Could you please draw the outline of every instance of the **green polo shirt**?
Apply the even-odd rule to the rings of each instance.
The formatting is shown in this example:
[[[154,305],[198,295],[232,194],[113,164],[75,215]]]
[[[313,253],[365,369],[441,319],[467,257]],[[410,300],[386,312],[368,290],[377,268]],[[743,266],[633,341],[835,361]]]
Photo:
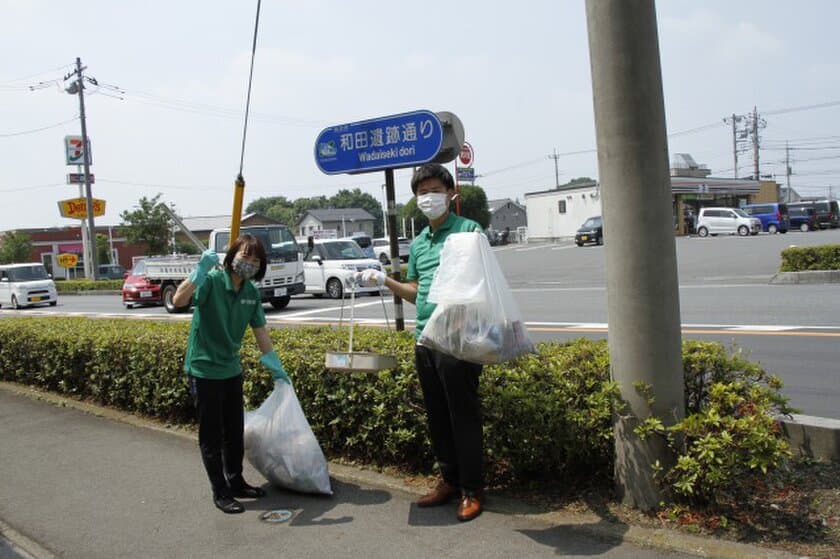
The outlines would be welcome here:
[[[450,213],[446,219],[436,231],[432,232],[429,226],[424,228],[410,246],[408,266],[406,280],[418,282],[417,296],[415,301],[416,309],[415,338],[418,339],[437,304],[426,301],[434,275],[440,263],[440,252],[446,239],[450,234],[463,232],[482,231],[481,226],[475,221]]]
[[[241,373],[240,356],[240,347],[247,325],[257,328],[265,326],[266,322],[258,288],[253,281],[242,281],[239,292],[235,291],[229,272],[216,269],[209,273],[206,280],[195,292],[193,296],[194,311],[189,336],[184,368],[188,375],[212,379],[224,379],[234,377]]]

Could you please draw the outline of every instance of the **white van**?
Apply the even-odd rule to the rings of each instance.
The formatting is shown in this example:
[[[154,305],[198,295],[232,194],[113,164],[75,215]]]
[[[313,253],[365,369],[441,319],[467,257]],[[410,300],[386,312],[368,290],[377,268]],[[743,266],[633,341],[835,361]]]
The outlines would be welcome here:
[[[314,239],[311,250],[307,249],[306,255],[304,259],[304,273],[306,288],[306,293],[319,297],[326,295],[332,298],[339,299],[347,294],[349,289],[353,287],[354,273],[370,268],[381,270],[382,268],[378,260],[365,257],[363,251],[355,241],[348,239]],[[356,293],[379,293],[380,287],[366,287],[356,286]]]
[[[698,236],[703,237],[720,234],[737,234],[741,236],[757,235],[761,230],[761,221],[757,218],[753,218],[740,209],[723,207],[705,207],[700,209],[696,229]]]
[[[0,265],[0,306],[7,305],[16,309],[36,304],[48,303],[51,307],[57,305],[57,293],[55,284],[41,263],[24,263],[18,264]]]

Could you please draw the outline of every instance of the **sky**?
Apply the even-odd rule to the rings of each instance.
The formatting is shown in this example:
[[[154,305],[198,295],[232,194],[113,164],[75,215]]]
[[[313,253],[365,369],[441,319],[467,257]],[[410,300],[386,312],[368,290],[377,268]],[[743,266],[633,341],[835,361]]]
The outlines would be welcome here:
[[[318,132],[329,126],[422,109],[454,112],[460,119],[475,153],[476,180],[490,199],[509,198],[524,202],[525,193],[551,189],[556,183],[554,152],[560,184],[580,176],[598,177],[585,5],[583,0],[381,2],[369,0],[262,1],[244,160],[245,204],[261,197],[283,195],[291,200],[358,188],[382,201],[384,172],[357,175],[324,175],[315,164],[313,148]],[[257,2],[148,0],[144,2],[0,0],[0,53],[0,230],[76,225],[77,221],[59,216],[57,201],[78,197],[78,187],[65,184],[65,175],[77,169],[64,163],[64,136],[80,134],[78,96],[66,93],[64,79],[78,57],[99,86],[87,85],[85,100],[95,179],[93,197],[107,201],[105,215],[96,219],[96,225],[119,225],[121,212],[158,193],[184,217],[230,214],[240,161],[246,93]],[[780,1],[660,0],[657,11],[670,154],[688,153],[718,176],[733,177],[732,131],[722,118],[757,111],[767,126],[761,130],[761,172],[785,183],[785,141],[791,148],[791,185],[803,195],[840,195],[840,67],[836,22],[840,17],[840,4],[831,1],[787,2]],[[398,203],[410,200],[410,170],[395,172]],[[753,172],[752,150],[739,154],[740,176]]]

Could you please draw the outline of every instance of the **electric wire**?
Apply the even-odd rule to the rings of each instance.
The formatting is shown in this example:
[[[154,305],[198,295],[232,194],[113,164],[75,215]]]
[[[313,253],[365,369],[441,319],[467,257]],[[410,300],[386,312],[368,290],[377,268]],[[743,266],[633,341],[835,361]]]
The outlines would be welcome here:
[[[57,123],[33,129],[9,133],[0,133],[0,138],[13,137],[35,133],[46,130],[59,127],[73,122],[79,119],[79,115],[77,115],[71,119],[67,120]]]

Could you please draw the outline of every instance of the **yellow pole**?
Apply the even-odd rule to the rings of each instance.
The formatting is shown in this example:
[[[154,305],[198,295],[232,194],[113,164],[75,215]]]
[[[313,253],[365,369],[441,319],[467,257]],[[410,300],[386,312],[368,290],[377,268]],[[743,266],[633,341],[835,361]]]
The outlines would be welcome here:
[[[237,177],[235,184],[232,215],[230,240],[228,246],[234,242],[239,236],[241,220],[242,206],[244,194],[245,182],[243,177],[240,173]]]

